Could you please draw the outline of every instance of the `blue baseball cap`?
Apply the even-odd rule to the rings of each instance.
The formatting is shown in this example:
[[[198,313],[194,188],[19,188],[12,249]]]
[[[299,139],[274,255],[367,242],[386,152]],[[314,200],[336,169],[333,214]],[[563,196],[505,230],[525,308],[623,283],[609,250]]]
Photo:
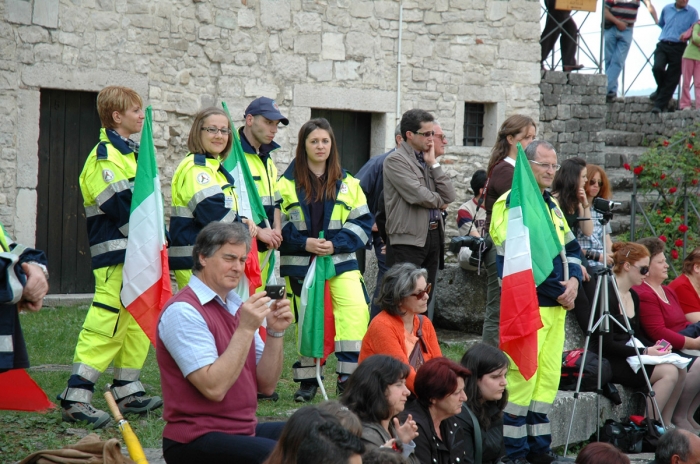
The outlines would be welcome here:
[[[279,120],[285,126],[289,124],[289,120],[281,114],[279,107],[275,101],[266,97],[259,97],[249,104],[245,111],[244,116],[251,115],[261,115],[270,120]]]

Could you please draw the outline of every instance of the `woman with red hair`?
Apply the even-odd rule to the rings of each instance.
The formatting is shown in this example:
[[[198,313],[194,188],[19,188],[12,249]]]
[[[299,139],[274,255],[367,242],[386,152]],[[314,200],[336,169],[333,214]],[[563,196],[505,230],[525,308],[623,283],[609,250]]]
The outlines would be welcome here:
[[[612,445],[608,443],[594,442],[584,447],[578,455],[575,461],[576,464],[630,464],[630,460],[628,456],[623,453]]]
[[[421,463],[446,464],[457,462],[464,462],[466,456],[464,431],[451,418],[461,412],[463,402],[468,400],[464,391],[466,379],[471,375],[469,370],[455,362],[443,357],[428,360],[417,372],[414,385],[417,400],[407,404],[400,418],[412,417],[418,427],[418,435],[414,440],[416,447],[414,452]]]

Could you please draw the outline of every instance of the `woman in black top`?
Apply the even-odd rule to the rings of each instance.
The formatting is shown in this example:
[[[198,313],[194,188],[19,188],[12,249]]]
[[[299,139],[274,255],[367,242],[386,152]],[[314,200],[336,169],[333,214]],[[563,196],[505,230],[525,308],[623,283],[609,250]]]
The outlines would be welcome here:
[[[417,399],[408,403],[399,417],[413,417],[418,428],[418,436],[414,438],[416,447],[414,452],[421,464],[463,464],[466,458],[464,435],[454,416],[459,413],[466,398],[464,390],[465,383],[470,374],[466,368],[444,357],[439,357],[427,361],[417,372],[414,387]]]
[[[639,297],[632,287],[636,285],[641,285],[649,271],[649,251],[642,245],[636,243],[616,242],[612,246],[614,264],[613,273],[621,298],[619,302],[612,285],[608,285],[608,302],[610,314],[623,327],[627,327],[622,311],[625,311],[634,335],[644,346],[639,353],[656,357],[671,353],[671,347],[664,351],[658,343],[648,339],[641,328],[639,318]],[[637,354],[635,348],[626,345],[630,340],[630,335],[617,324],[611,321],[609,333],[603,333],[603,355],[610,363],[612,370],[612,382],[635,388],[646,388],[646,383],[641,368],[635,374],[626,359]],[[669,363],[654,365],[643,365],[655,392],[655,397],[665,425],[670,423],[685,381],[686,369],[680,369]],[[584,331],[587,329],[591,310],[576,307],[576,316]],[[591,350],[598,352],[598,332],[591,339]],[[656,411],[649,410],[653,418]],[[594,316],[599,317],[599,312]]]
[[[508,399],[506,375],[509,363],[508,359],[502,351],[490,345],[479,343],[468,350],[461,360],[461,364],[472,372],[466,383],[465,389],[467,400],[462,407],[462,411],[456,416],[457,422],[464,431],[465,435],[465,463],[472,464],[476,462],[476,446],[472,413],[478,422],[481,432],[482,464],[496,464],[505,454],[503,435],[503,420],[502,415]]]

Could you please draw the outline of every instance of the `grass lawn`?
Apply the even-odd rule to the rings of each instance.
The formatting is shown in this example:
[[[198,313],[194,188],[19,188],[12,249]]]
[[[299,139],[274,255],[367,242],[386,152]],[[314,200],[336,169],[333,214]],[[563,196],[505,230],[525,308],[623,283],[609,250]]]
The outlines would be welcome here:
[[[21,320],[32,366],[28,371],[33,379],[43,388],[52,401],[65,387],[72,366],[74,347],[88,308],[71,308],[43,309],[39,313],[23,314]],[[76,442],[85,434],[86,424],[63,423],[59,409],[54,409],[45,414],[0,411],[0,463],[15,462],[40,449],[56,449]],[[285,339],[285,365],[277,389],[280,399],[276,402],[264,401],[259,403],[258,416],[263,420],[286,420],[301,404],[293,402],[292,396],[298,385],[292,381],[291,367],[296,358],[293,330],[288,330]],[[162,430],[165,424],[161,416],[162,409],[143,417],[133,416],[127,418],[144,447],[160,449]],[[153,348],[151,348],[142,372],[141,380],[149,394],[161,396],[160,378]],[[325,387],[330,399],[335,399],[335,357],[331,356],[326,365]],[[112,381],[111,372],[106,372],[98,382],[98,389],[93,398],[93,406],[108,411],[102,395],[104,385]],[[451,359],[460,360],[466,346],[458,345],[442,346],[443,354]],[[104,440],[114,437],[120,438],[120,433],[114,423],[105,429],[97,431]],[[314,402],[320,402],[322,398],[319,392]]]

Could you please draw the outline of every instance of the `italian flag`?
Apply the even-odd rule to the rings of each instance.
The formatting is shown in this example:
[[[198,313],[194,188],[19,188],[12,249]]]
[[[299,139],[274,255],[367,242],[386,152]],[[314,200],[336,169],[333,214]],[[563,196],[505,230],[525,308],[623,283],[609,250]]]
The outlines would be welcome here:
[[[331,295],[328,281],[336,275],[335,267],[330,256],[317,256],[312,261],[304,281],[300,297],[300,307],[298,313],[297,345],[299,353],[303,356],[324,360],[329,354],[334,353],[335,325]],[[323,231],[318,236],[323,239]]]
[[[235,181],[235,185],[239,198],[239,215],[251,219],[257,224],[264,222],[269,226],[264,208],[251,173],[243,150],[238,132],[234,126],[226,103],[222,101],[222,106],[231,122],[233,140],[231,151],[223,163],[224,168],[230,172]],[[256,289],[263,285],[261,278],[261,266],[259,260],[256,240],[252,240],[252,246],[246,262],[244,275],[236,291],[244,301],[251,295],[255,293]],[[270,268],[274,270],[275,262],[274,250],[270,249],[268,252]],[[274,278],[274,272],[270,271],[268,281]]]
[[[553,260],[561,251],[562,247],[553,225],[548,208],[545,204],[541,192],[520,144],[518,144],[518,155],[510,194],[501,297],[500,340],[500,348],[510,356],[526,380],[530,379],[537,369],[537,359],[538,343],[537,332],[543,325],[541,320],[536,287],[544,281],[553,270]]]
[[[150,106],[146,110],[146,115],[141,140],[136,172],[129,224],[130,233],[128,239],[123,274],[123,285],[121,293],[122,302],[155,346],[157,323],[162,307],[172,295],[166,246],[163,202],[156,160],[156,152],[153,141],[152,124],[152,110]]]

